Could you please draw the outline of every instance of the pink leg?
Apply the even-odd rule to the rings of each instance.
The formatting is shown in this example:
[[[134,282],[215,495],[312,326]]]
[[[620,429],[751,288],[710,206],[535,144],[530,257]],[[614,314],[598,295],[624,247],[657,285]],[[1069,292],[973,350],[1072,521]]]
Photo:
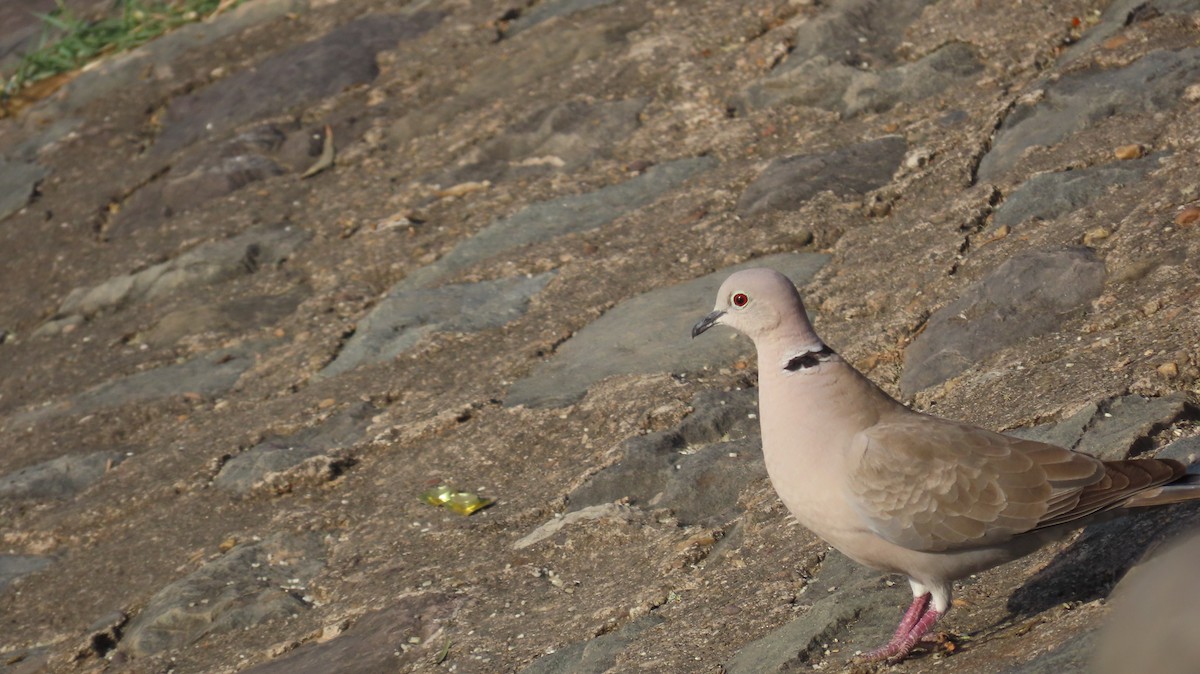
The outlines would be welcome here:
[[[931,595],[928,593],[915,598],[905,613],[892,638],[893,641],[897,640],[906,635],[907,635],[925,612],[931,599]]]
[[[907,656],[921,639],[928,632],[941,616],[937,610],[929,608],[930,596],[928,594],[916,598],[905,614],[893,638],[885,645],[860,656],[867,661],[900,660]]]

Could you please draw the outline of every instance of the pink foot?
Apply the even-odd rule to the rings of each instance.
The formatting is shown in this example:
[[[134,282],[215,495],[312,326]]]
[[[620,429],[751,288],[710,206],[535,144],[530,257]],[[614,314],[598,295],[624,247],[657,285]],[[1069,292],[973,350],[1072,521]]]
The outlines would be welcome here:
[[[882,661],[899,661],[906,657],[928,632],[941,616],[938,611],[929,607],[930,595],[926,594],[915,599],[906,612],[891,640],[885,645],[862,655],[861,659],[869,662]]]

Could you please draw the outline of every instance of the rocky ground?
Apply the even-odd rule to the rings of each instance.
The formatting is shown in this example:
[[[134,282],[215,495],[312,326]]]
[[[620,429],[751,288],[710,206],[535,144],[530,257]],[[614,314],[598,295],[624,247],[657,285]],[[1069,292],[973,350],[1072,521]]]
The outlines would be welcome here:
[[[907,583],[858,568],[792,522],[767,483],[757,442],[752,346],[728,331],[687,339],[729,269],[769,264],[795,278],[824,337],[880,385],[920,409],[1113,457],[1157,454],[1187,459],[1200,451],[1200,126],[1200,1],[750,0],[736,2],[249,0],[238,7],[83,70],[47,98],[0,122],[0,560],[0,672],[715,672],[854,671],[1056,672],[1084,670],[1099,647],[1149,635],[1102,627],[1122,611],[1122,578],[1148,554],[1200,524],[1200,508],[1185,505],[1090,527],[1071,540],[963,583],[939,639],[899,666],[854,666],[849,657],[886,639],[907,600]],[[419,499],[439,483],[495,502],[468,517]],[[1192,601],[1169,613],[1197,644]],[[6,32],[32,18],[6,13]]]

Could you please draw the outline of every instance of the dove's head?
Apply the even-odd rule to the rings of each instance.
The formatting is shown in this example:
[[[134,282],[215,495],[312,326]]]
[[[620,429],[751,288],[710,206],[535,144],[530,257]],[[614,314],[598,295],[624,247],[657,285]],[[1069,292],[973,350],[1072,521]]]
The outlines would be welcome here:
[[[814,333],[807,317],[803,303],[793,283],[785,275],[770,269],[760,268],[740,271],[733,274],[723,283],[718,293],[714,310],[694,325],[692,332],[693,338],[717,324],[729,326],[745,334],[759,344],[767,340],[777,340],[801,347],[821,345],[821,341]]]

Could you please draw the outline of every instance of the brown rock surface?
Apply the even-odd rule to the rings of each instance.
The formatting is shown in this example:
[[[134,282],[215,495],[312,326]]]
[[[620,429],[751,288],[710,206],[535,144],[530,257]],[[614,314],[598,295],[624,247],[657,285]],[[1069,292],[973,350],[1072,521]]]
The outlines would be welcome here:
[[[117,452],[124,458],[52,495],[23,490],[0,499],[0,672],[351,672],[780,671],[797,667],[849,672],[848,654],[872,646],[906,601],[888,579],[849,564],[793,523],[753,465],[756,425],[713,411],[755,382],[752,359],[698,356],[685,366],[632,347],[606,378],[547,392],[540,407],[511,404],[510,388],[589,355],[587,325],[680,341],[655,319],[679,313],[670,288],[770,254],[808,254],[822,265],[802,290],[823,337],[896,395],[910,344],[949,321],[930,320],[1011,260],[1075,246],[1093,231],[1088,278],[1054,278],[1083,299],[1018,339],[998,340],[911,390],[915,407],[997,429],[1066,424],[1072,442],[1107,455],[1142,454],[1195,435],[1200,353],[1200,237],[1179,215],[1195,209],[1200,160],[1195,101],[1197,3],[1178,0],[1024,3],[741,0],[726,2],[251,0],[219,16],[102,62],[44,101],[0,122],[0,185],[14,185],[0,228],[0,479],[68,457]],[[897,672],[1062,672],[1083,661],[1109,611],[1102,600],[1143,551],[1198,521],[1194,507],[1098,528],[966,583],[947,621],[948,640],[893,668]],[[1065,205],[1022,191],[1021,218],[997,237],[994,213],[1035,176],[1103,166],[1130,143],[1153,148],[1154,162]],[[387,326],[406,341],[383,358],[323,373],[390,303],[405,307]],[[424,503],[417,496],[440,482],[497,502],[468,518]],[[520,278],[531,291],[497,320],[456,320]],[[787,157],[819,157],[801,190],[770,171]],[[318,157],[327,124],[337,148],[333,167],[301,180]],[[257,489],[223,489],[213,481],[249,466]],[[635,481],[620,469],[635,449],[654,474]],[[891,147],[884,163],[850,150],[879,142]],[[862,178],[851,190],[831,187],[822,171]],[[821,25],[837,26],[836,39],[797,45]],[[156,620],[163,638],[122,640]],[[185,640],[155,616],[182,616]],[[1132,415],[1128,433],[1112,430],[1111,416]],[[739,208],[752,184],[754,201],[787,207]],[[746,103],[747,92],[767,83],[772,94]],[[84,312],[67,301],[95,297]]]

